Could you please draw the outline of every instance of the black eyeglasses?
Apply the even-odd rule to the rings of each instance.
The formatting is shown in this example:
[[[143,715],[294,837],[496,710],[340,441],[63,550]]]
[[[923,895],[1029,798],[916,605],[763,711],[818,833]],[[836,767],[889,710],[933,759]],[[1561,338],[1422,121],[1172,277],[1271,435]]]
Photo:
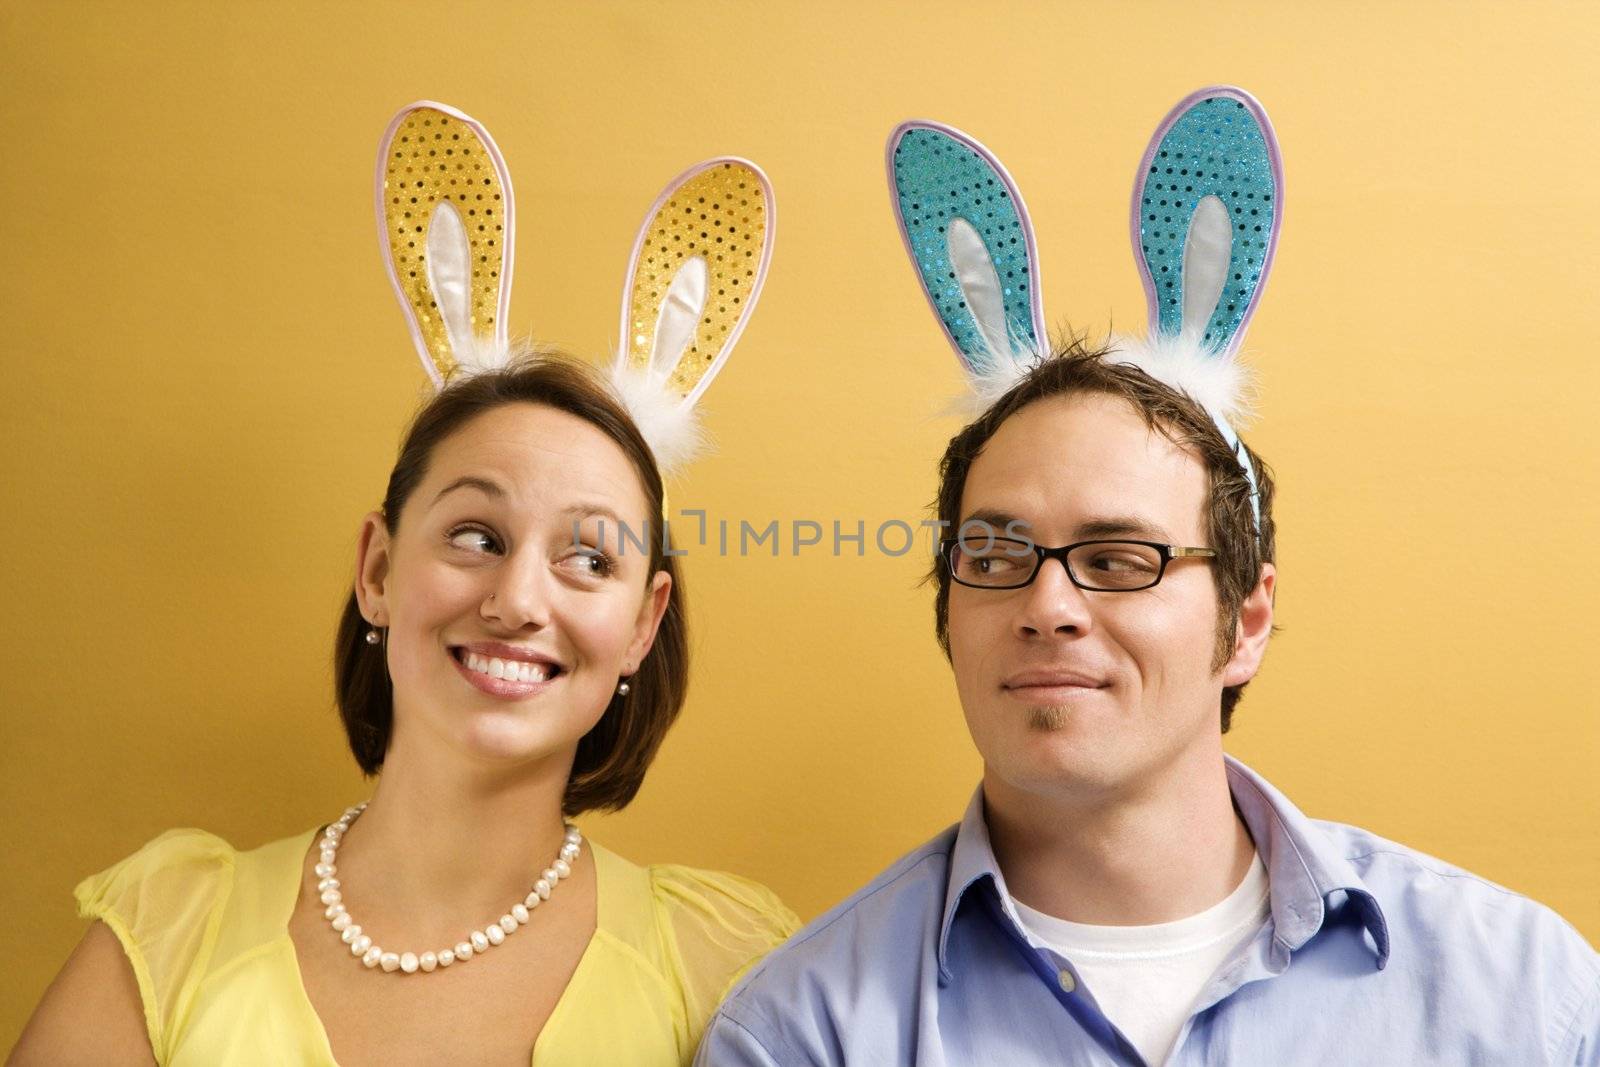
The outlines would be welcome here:
[[[953,581],[964,586],[987,589],[1017,589],[1032,584],[1045,559],[1061,560],[1071,582],[1078,588],[1091,591],[1130,592],[1151,588],[1160,582],[1169,564],[1177,558],[1215,558],[1215,550],[1132,540],[1090,540],[1050,549],[1026,541],[996,538],[946,538],[940,542],[941,556]]]

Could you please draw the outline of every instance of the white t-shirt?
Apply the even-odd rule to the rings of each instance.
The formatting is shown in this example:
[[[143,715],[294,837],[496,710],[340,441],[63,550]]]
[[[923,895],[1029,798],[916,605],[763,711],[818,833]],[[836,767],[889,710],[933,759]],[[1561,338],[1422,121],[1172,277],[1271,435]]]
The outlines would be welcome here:
[[[1270,913],[1268,873],[1258,854],[1240,885],[1226,899],[1202,912],[1173,922],[1141,926],[1103,926],[1074,923],[1042,913],[1012,899],[1020,921],[1034,939],[1070,961],[1108,1019],[1130,1039],[1148,1064],[1159,1065],[1167,1059],[1199,993],[1226,959],[1261,928]]]

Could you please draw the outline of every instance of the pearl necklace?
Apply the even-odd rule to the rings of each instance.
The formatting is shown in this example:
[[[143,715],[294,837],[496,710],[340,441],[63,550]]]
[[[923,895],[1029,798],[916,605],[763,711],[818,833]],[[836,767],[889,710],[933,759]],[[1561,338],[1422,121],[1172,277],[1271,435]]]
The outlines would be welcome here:
[[[336,855],[344,833],[368,805],[364,802],[345,811],[341,819],[325,828],[320,846],[320,861],[313,869],[319,880],[317,887],[331,928],[367,969],[380,968],[385,972],[425,973],[469,959],[505,942],[506,937],[530,921],[531,912],[549,898],[556,886],[572,874],[571,864],[581,852],[582,835],[576,826],[566,824],[564,841],[557,858],[542,874],[528,894],[496,922],[473,932],[452,948],[418,954],[389,952],[374,943],[343,905],[336,869]]]

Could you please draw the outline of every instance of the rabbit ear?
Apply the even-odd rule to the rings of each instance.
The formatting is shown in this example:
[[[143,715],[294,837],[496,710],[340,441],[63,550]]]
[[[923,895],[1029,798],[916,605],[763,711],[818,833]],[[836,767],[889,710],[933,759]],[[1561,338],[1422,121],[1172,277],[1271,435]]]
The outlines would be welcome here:
[[[1177,105],[1159,125],[1142,160],[1132,196],[1131,235],[1147,298],[1152,336],[1178,336],[1225,357],[1236,350],[1258,303],[1272,263],[1282,219],[1282,165],[1277,140],[1264,110],[1251,94],[1232,86],[1215,86],[1193,93]]]
[[[771,258],[775,231],[775,200],[766,175],[753,163],[733,156],[699,163],[673,180],[652,206],[635,241],[626,277],[621,316],[621,343],[610,376],[617,393],[647,441],[664,476],[670,476],[699,451],[703,443],[696,416],[696,404],[729,357],[759,297]]]
[[[627,271],[621,319],[621,344],[614,373],[660,388],[686,406],[693,406],[725,364],[759,297],[771,257],[775,227],[775,205],[768,177],[753,163],[734,156],[698,163],[672,181],[650,209],[636,239]]]
[[[440,388],[456,374],[502,365],[508,354],[506,324],[511,282],[514,215],[512,189],[504,161],[485,127],[461,112],[436,102],[422,101],[403,108],[390,123],[381,143],[376,174],[376,205],[386,266],[426,371]]]
[[[898,125],[887,142],[886,161],[896,221],[924,291],[946,335],[976,385],[1012,380],[1038,356],[1044,335],[1037,252],[1032,227],[1020,192],[996,157],[972,137],[950,126],[915,119]]]

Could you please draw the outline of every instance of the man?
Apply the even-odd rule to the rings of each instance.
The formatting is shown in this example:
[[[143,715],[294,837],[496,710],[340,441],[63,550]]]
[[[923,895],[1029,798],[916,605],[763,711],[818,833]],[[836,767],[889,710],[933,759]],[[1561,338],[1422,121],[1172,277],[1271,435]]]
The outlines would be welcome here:
[[[1256,487],[1210,415],[1186,395],[1102,354],[1073,347],[1044,362],[951,441],[940,470],[939,515],[958,535],[943,545],[937,569],[937,627],[985,773],[962,822],[908,855],[760,964],[722,1006],[701,1046],[700,1065],[899,1064],[1600,1064],[1600,957],[1554,912],[1461,870],[1355,828],[1310,820],[1256,773],[1224,754],[1220,737],[1270,641],[1275,577],[1271,474],[1252,454]]]

